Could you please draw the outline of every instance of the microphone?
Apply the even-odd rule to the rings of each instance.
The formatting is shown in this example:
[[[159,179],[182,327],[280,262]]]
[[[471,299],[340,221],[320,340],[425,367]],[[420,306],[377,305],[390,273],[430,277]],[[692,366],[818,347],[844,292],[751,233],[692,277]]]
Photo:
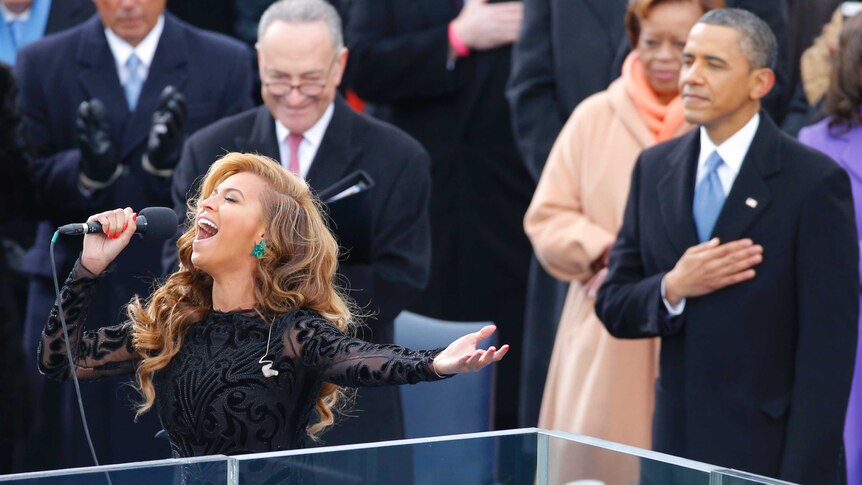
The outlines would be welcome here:
[[[321,190],[318,194],[319,199],[328,204],[336,201],[368,190],[374,187],[374,181],[366,171],[362,170],[357,170],[326,188]]]
[[[150,207],[141,210],[138,214],[135,233],[147,239],[167,239],[175,235],[178,227],[178,218],[174,210],[166,207]],[[68,224],[58,228],[58,232],[63,235],[81,235],[93,233],[102,233],[103,229],[100,222],[92,222]]]

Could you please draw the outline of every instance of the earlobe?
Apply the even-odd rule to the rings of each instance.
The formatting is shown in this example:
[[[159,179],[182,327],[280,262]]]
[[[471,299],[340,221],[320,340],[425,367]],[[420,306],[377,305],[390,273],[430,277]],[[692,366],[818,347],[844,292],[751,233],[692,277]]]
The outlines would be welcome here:
[[[346,47],[337,55],[336,63],[337,65],[337,71],[335,74],[334,84],[338,87],[341,83],[343,78],[344,71],[347,65],[348,51]]]
[[[752,73],[754,80],[750,93],[750,97],[755,100],[759,100],[763,98],[774,88],[776,81],[774,71],[768,68],[761,68]]]

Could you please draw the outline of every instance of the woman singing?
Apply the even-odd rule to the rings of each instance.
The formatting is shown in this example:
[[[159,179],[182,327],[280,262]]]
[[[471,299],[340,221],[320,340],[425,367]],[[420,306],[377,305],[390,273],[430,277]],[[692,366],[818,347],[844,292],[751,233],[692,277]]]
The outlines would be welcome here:
[[[374,345],[349,336],[352,317],[348,303],[333,282],[337,264],[337,246],[306,183],[263,156],[230,153],[212,165],[190,205],[189,220],[194,222],[177,242],[181,266],[145,302],[136,297],[128,306],[128,321],[120,325],[83,331],[87,305],[101,277],[134,235],[136,214],[129,208],[101,213],[89,218],[102,224],[105,234],[85,235],[83,251],[60,294],[74,354],[76,376],[82,380],[135,371],[143,400],[138,407],[139,416],[155,406],[168,436],[175,456],[228,455],[291,449],[305,446],[333,422],[333,412],[343,395],[343,387],[372,386],[435,380],[457,372],[475,371],[503,357],[509,348],[478,350],[475,344],[494,332],[493,325],[458,339],[444,350],[414,351],[393,345]],[[70,377],[59,312],[56,304],[42,335],[39,366],[42,373],[61,380]]]

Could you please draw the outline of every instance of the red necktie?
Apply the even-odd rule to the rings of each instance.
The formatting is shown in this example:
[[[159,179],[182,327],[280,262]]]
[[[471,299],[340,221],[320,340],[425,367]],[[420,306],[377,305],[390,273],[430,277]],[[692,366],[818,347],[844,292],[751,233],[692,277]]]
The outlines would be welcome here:
[[[299,158],[299,146],[303,139],[301,134],[290,133],[287,137],[287,141],[290,151],[289,171],[298,176],[301,176]]]

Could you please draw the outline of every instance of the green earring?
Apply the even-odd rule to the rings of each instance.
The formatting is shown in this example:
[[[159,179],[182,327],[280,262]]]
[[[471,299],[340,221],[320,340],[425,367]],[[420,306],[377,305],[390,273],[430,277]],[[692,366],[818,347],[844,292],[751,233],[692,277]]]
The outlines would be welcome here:
[[[255,244],[251,255],[259,259],[263,259],[266,249],[267,243],[266,245],[266,240],[261,240],[259,243]]]

